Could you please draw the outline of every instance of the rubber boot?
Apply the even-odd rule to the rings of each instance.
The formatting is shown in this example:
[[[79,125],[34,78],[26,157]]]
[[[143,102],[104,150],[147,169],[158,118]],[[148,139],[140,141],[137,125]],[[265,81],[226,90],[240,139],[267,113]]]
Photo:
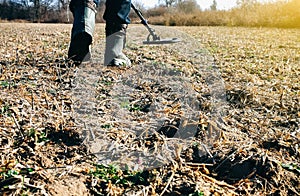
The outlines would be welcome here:
[[[68,54],[68,58],[71,59],[79,64],[82,62],[91,60],[90,45],[92,41],[95,25],[96,9],[96,4],[91,0],[72,0],[70,4],[70,9],[73,14],[74,19],[71,36],[71,42],[69,48]]]
[[[126,30],[128,25],[126,24],[121,24],[107,23],[106,26],[106,43],[104,61],[104,65],[109,66],[131,66],[131,62],[130,61],[123,52],[124,47],[125,49],[126,37]]]

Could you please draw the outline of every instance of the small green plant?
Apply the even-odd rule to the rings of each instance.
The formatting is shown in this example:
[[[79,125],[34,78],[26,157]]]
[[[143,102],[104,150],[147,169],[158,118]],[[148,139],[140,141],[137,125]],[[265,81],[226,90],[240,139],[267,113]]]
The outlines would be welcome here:
[[[9,82],[5,81],[2,81],[0,84],[0,86],[4,88],[9,87]]]
[[[129,109],[130,112],[135,111],[140,111],[142,109],[138,106],[133,105],[133,107],[132,105]]]
[[[47,89],[47,93],[48,93],[55,96],[57,95],[57,91],[54,89]]]
[[[2,81],[0,82],[0,86],[4,88],[15,87],[16,85],[14,82]]]
[[[10,110],[9,112],[10,106],[6,104],[0,108],[0,114],[8,114],[6,115],[11,116]]]
[[[282,167],[288,170],[298,172],[296,173],[300,174],[300,165],[299,165],[295,163],[290,163],[292,164],[281,164]]]
[[[129,110],[130,112],[139,111],[142,109],[141,107],[136,105],[132,105],[129,101],[126,100],[120,103],[122,109],[123,108]]]
[[[111,128],[111,125],[109,124],[105,124],[100,126],[102,127],[100,128],[107,129]]]
[[[43,132],[42,131],[39,135],[38,139],[38,143],[45,141],[45,142],[50,140],[49,139],[48,137],[47,139],[47,133]]]
[[[11,177],[15,175],[19,175],[19,172],[15,170],[11,169],[12,170],[7,170],[7,172],[5,168],[2,168],[2,172],[0,173],[1,179],[6,179]]]
[[[111,165],[107,166],[100,164],[101,165],[97,164],[95,166],[95,170],[94,170],[90,172],[93,176],[101,179],[105,181],[106,182],[110,181],[117,184],[118,183],[125,184],[126,182],[126,180],[120,175],[121,173],[115,165]]]
[[[107,166],[100,164],[95,164],[95,169],[90,172],[91,175],[95,177],[99,178],[107,182],[111,181],[114,184],[119,184],[126,185],[131,186],[129,185],[147,184],[147,177],[150,177],[144,172],[139,172],[126,170],[124,171],[120,170],[117,166],[113,165],[109,165]]]
[[[109,86],[113,84],[113,82],[111,80],[107,79],[103,79],[100,81],[99,82],[107,86]]]
[[[122,101],[120,105],[121,107],[121,108],[125,109],[129,109],[130,108],[130,104],[128,100],[123,100],[125,101]]]
[[[39,132],[33,128],[31,128],[28,132],[28,134],[26,134],[30,137],[33,137],[34,138],[36,143],[39,143],[49,141],[49,138],[47,138],[47,133],[45,132]]]
[[[202,191],[198,191],[198,190],[194,193],[188,195],[191,196],[204,196],[204,193]]]

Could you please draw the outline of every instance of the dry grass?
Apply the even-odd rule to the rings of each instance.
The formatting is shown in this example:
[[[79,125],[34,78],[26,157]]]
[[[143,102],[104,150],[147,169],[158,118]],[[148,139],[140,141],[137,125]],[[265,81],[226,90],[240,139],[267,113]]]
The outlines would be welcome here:
[[[120,170],[114,165],[99,165],[97,157],[90,154],[80,135],[83,128],[76,125],[78,120],[74,115],[75,99],[72,91],[76,68],[66,59],[67,49],[71,25],[11,24],[1,24],[0,85],[0,157],[0,193],[4,195],[125,195],[164,195],[168,194],[181,195],[268,195],[272,194],[291,195],[299,195],[299,168],[300,162],[299,145],[300,131],[299,85],[300,31],[295,29],[255,28],[201,27],[177,27],[166,29],[167,32],[183,31],[192,36],[180,44],[170,46],[142,46],[129,39],[127,53],[133,61],[133,68],[118,69],[100,68],[101,74],[84,68],[102,66],[102,60],[78,69],[100,78],[94,89],[101,104],[94,115],[101,120],[105,120],[103,113],[112,110],[114,95],[110,93],[122,84],[121,78],[134,80],[137,75],[130,77],[133,71],[149,66],[175,67],[174,71],[191,76],[193,89],[201,105],[199,121],[200,134],[195,137],[197,142],[190,146],[176,149],[175,157],[170,163],[157,168],[141,171]],[[180,107],[171,100],[173,95],[163,83],[140,83],[134,94],[130,92],[131,99],[122,108],[128,116],[123,116],[121,121],[116,121],[113,116],[105,122],[101,121],[99,130],[106,133],[107,138],[100,138],[105,142],[125,146],[137,137],[131,130],[126,130],[122,127],[127,117],[136,125],[149,120],[140,118],[149,114],[136,109],[145,103],[135,101],[149,94],[163,103],[168,114],[180,113]],[[195,53],[212,56],[216,67],[220,70],[225,83],[228,107],[222,118],[221,125],[209,118],[211,114],[209,93],[202,70],[197,69],[209,61],[199,63],[199,59],[193,58]],[[99,54],[103,52],[104,26],[99,24],[96,29],[94,46],[101,45],[96,57],[101,58]],[[219,136],[213,141],[204,154],[199,153],[208,132],[220,132]],[[160,136],[135,146],[140,148],[160,142],[165,142],[164,137]],[[145,35],[132,27],[133,38],[141,41]],[[182,53],[184,47],[190,49]],[[121,115],[121,109],[115,112]]]
[[[151,17],[150,16],[149,21],[153,24],[177,26],[233,26],[268,27],[298,28],[300,27],[300,13],[299,9],[300,5],[300,0],[293,0],[288,2],[279,1],[274,3],[267,3],[263,4],[259,3],[252,3],[248,5],[241,6],[227,11],[201,11],[189,13],[184,13],[180,11],[172,10],[172,12],[163,14],[164,15]]]

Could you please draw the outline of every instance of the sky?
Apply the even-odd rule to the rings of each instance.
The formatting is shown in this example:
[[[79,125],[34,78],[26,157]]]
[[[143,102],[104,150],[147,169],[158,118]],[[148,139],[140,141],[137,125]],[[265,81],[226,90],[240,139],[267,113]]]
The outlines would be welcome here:
[[[229,9],[235,6],[236,4],[236,0],[216,0],[217,4],[217,9]],[[133,0],[133,2],[138,2],[144,5],[144,7],[149,8],[153,7],[158,4],[158,0]],[[212,4],[213,0],[197,0],[197,2],[200,6],[202,10],[209,9]]]

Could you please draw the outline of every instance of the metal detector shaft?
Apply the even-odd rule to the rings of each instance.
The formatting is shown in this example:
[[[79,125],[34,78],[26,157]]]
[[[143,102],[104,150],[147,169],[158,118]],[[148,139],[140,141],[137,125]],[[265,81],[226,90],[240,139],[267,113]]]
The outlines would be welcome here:
[[[153,40],[160,40],[160,38],[157,34],[156,36],[155,30],[151,28],[148,24],[147,20],[143,17],[142,13],[134,6],[135,5],[131,3],[131,7],[135,12],[141,20],[141,24],[142,24],[146,27],[150,34],[150,35],[149,35],[148,38],[148,42],[149,40],[149,36],[150,36],[151,35],[153,38]]]

